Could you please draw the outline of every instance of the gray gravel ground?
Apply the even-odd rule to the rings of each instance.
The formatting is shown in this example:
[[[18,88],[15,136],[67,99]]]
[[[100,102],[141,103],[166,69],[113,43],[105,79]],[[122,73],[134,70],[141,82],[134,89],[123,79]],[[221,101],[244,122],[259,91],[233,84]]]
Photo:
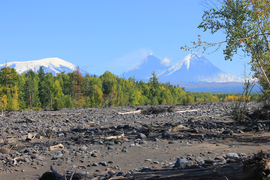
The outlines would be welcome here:
[[[259,121],[245,126],[234,122],[231,117],[233,103],[225,103],[202,103],[189,106],[156,106],[154,110],[168,110],[158,114],[147,113],[152,106],[103,108],[95,108],[54,111],[39,111],[5,112],[4,116],[0,117],[0,179],[38,179],[44,172],[49,171],[51,165],[59,174],[67,174],[76,171],[78,176],[91,178],[97,176],[117,177],[126,176],[138,171],[150,171],[154,169],[169,168],[202,168],[240,161],[251,157],[257,152],[262,150],[268,153],[269,149],[269,121]],[[253,102],[247,106],[250,113],[261,105]],[[118,114],[138,110],[142,109],[142,113]],[[53,150],[49,148],[62,144],[61,148]]]

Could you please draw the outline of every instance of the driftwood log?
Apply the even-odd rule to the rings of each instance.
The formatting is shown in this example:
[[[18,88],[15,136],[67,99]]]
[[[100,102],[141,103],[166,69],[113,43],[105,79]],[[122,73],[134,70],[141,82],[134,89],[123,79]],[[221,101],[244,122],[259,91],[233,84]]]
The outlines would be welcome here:
[[[102,139],[106,140],[115,139],[119,139],[124,138],[125,134],[124,136],[124,133],[121,134],[117,136],[113,136],[101,137]]]
[[[199,169],[165,169],[155,170],[148,172],[138,172],[129,177],[110,177],[112,178],[99,177],[99,179],[109,179],[136,180],[180,180],[178,179],[185,180],[265,180],[270,179],[270,162],[269,162],[266,154],[261,151],[252,158],[241,163],[234,163],[228,164],[221,166],[216,166],[211,168]],[[75,180],[76,178],[71,176],[70,178],[65,177],[59,174],[51,168],[51,172],[47,172],[43,174],[40,180],[47,180],[51,179],[64,180],[66,179],[71,180]]]
[[[180,113],[189,112],[196,112],[200,110],[201,109],[194,109],[190,110],[191,109],[188,110],[176,111],[176,113]]]
[[[120,113],[122,112],[118,112],[118,115],[122,115],[129,114],[141,113],[141,110],[137,110],[137,111],[126,112]]]
[[[59,150],[60,149],[64,149],[64,145],[62,144],[56,144],[58,145],[50,146],[50,151]]]
[[[162,107],[164,108],[156,107],[152,107],[141,110],[143,109],[140,109],[135,111],[125,112],[118,112],[118,115],[134,114],[138,114],[140,113],[149,115],[152,114],[158,114],[168,112],[182,113],[189,112],[196,112],[200,110],[201,109],[188,109],[184,110],[174,109],[176,108],[172,106],[170,107]]]

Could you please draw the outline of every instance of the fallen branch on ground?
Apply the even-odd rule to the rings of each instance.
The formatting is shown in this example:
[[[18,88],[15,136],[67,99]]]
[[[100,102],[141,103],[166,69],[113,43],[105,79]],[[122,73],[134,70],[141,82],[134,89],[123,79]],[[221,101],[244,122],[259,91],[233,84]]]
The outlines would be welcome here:
[[[141,110],[137,110],[137,111],[126,112],[120,113],[122,112],[118,112],[118,115],[122,115],[129,114],[141,113]]]
[[[119,139],[124,138],[124,132],[123,134],[116,136],[100,137],[105,140],[115,139]]]
[[[54,146],[50,146],[50,151],[52,151],[60,149],[64,149],[64,145],[60,144],[58,144]]]
[[[191,110],[187,110],[177,111],[174,113],[178,113],[189,112],[195,112],[201,110],[199,109],[193,109]]]

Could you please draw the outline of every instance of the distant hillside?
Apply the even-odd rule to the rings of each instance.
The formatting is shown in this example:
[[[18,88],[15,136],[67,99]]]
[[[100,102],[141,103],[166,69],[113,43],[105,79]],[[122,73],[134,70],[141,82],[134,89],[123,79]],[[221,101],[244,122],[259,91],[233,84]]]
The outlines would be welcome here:
[[[10,62],[6,64],[0,64],[0,68],[4,67],[6,65],[12,68],[16,68],[14,69],[20,74],[24,73],[25,72],[30,69],[31,69],[36,73],[42,65],[45,72],[45,73],[50,72],[54,75],[63,71],[67,72],[66,73],[75,71],[77,67],[73,64],[56,57],[52,58],[47,58],[39,60],[26,61],[22,61]],[[85,75],[85,72],[81,70],[82,75]]]
[[[162,64],[162,61],[153,55],[149,55],[140,62],[124,72],[120,77],[124,76],[127,80],[130,76],[136,79],[134,80],[142,80],[147,82],[152,75],[151,72],[155,71],[158,78],[160,82],[165,83],[169,83],[174,85],[178,85],[181,87],[185,87],[186,90],[194,92],[242,92],[244,79],[234,76],[223,71],[216,67],[212,63],[199,53],[191,53],[182,60],[177,63],[173,66],[168,67]],[[256,85],[252,91],[260,91]]]

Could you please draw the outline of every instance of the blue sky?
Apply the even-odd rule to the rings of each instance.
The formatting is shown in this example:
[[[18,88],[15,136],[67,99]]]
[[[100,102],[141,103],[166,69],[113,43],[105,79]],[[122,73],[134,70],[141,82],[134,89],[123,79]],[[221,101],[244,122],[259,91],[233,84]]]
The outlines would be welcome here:
[[[70,62],[76,65],[92,74],[102,75],[106,70],[118,75],[139,62],[146,56],[152,54],[163,61],[164,58],[171,59],[170,65],[173,65],[190,53],[179,48],[186,44],[191,45],[190,41],[197,40],[197,35],[201,35],[203,41],[214,42],[226,39],[225,35],[221,33],[213,35],[209,32],[204,33],[202,29],[196,29],[201,21],[203,13],[206,8],[202,4],[205,0],[0,0],[0,65],[6,62],[36,60],[51,57],[57,57]],[[243,78],[244,66],[250,59],[236,55],[233,61],[224,61],[222,49],[209,55],[214,49],[208,51],[203,55],[220,69],[226,72]],[[250,71],[250,66],[247,66],[247,75]]]

